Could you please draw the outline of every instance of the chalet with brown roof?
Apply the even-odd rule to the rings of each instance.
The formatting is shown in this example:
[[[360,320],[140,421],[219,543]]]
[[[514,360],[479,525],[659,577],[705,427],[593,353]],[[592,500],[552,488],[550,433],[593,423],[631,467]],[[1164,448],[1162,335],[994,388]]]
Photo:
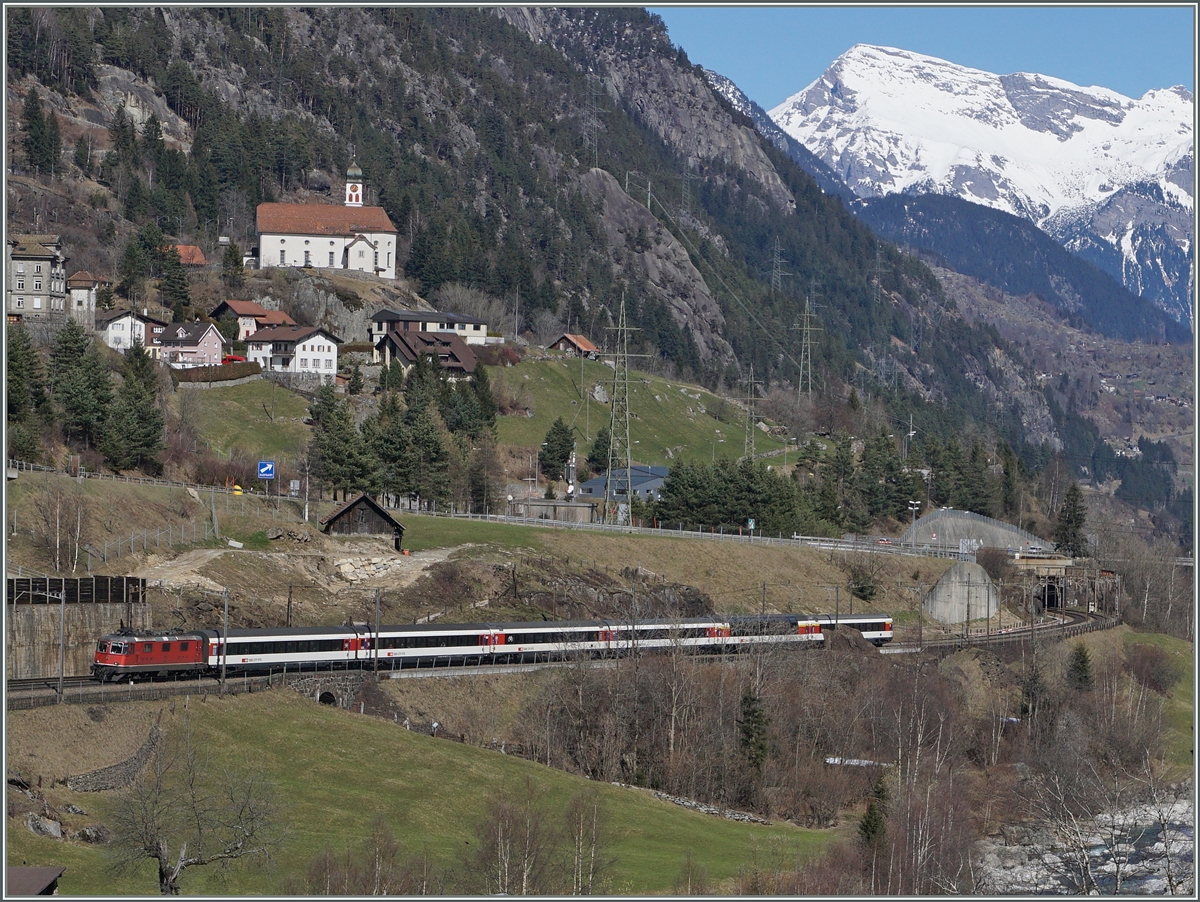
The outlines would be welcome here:
[[[384,508],[368,495],[363,493],[350,500],[321,520],[319,524],[323,532],[333,535],[392,535],[395,550],[400,552],[405,527],[391,516]]]
[[[549,348],[567,353],[573,356],[584,356],[595,360],[599,354],[599,349],[586,336],[571,334],[564,334],[552,342]]]
[[[434,357],[446,372],[448,378],[453,381],[469,377],[474,371],[477,364],[476,354],[454,333],[430,332],[406,332],[394,330],[387,333],[375,346],[385,365],[390,365],[393,360],[399,360],[406,374],[415,363],[420,355],[428,355]]]
[[[209,313],[210,318],[218,321],[229,312],[236,317],[238,324],[238,333],[237,340],[242,341],[255,332],[268,327],[285,325],[292,326],[297,325],[291,317],[282,311],[264,309],[258,302],[232,299],[222,302]]]
[[[363,206],[364,189],[361,169],[353,162],[347,172],[345,201],[344,205],[265,203],[257,207],[258,260],[260,268],[291,266],[360,271],[385,279],[396,279],[397,230],[381,206]]]

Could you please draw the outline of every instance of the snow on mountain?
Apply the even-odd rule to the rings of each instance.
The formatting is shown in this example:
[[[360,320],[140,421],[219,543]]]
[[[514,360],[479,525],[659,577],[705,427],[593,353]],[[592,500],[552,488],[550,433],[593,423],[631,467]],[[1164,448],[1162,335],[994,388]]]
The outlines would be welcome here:
[[[840,56],[819,79],[769,112],[770,119],[832,168],[860,198],[897,193],[945,193],[1031,219],[1069,248],[1088,257],[1138,293],[1149,296],[1183,321],[1191,322],[1192,255],[1189,244],[1193,206],[1193,96],[1183,87],[1152,90],[1136,100],[1102,87],[1081,87],[1060,79],[1029,73],[998,75],[899,49],[859,44]]]

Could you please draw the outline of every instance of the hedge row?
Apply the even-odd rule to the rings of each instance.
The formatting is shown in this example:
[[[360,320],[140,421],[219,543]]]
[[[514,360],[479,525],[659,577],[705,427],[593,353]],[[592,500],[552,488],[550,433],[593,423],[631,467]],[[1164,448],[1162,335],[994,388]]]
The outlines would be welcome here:
[[[257,362],[248,362],[237,362],[221,365],[199,367],[177,370],[175,374],[177,382],[209,382],[228,381],[262,373],[262,366]]]

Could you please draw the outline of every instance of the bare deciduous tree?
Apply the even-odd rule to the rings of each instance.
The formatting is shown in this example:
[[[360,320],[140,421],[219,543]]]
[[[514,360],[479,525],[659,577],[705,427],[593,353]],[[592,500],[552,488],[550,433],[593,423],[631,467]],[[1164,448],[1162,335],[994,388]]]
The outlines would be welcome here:
[[[277,808],[272,787],[257,773],[214,773],[206,754],[198,747],[189,720],[184,719],[175,734],[161,744],[132,785],[118,799],[113,818],[114,848],[121,864],[135,865],[148,859],[156,861],[161,895],[179,895],[181,877],[186,869],[227,862],[255,855],[266,855],[278,838],[276,823]]]

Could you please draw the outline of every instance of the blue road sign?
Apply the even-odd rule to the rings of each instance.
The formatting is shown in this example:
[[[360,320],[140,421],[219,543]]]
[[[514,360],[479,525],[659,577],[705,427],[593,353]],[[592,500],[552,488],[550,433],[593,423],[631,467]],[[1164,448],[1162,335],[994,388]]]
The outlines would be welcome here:
[[[273,479],[275,476],[275,461],[264,461],[260,460],[258,463],[258,478],[263,479]]]

